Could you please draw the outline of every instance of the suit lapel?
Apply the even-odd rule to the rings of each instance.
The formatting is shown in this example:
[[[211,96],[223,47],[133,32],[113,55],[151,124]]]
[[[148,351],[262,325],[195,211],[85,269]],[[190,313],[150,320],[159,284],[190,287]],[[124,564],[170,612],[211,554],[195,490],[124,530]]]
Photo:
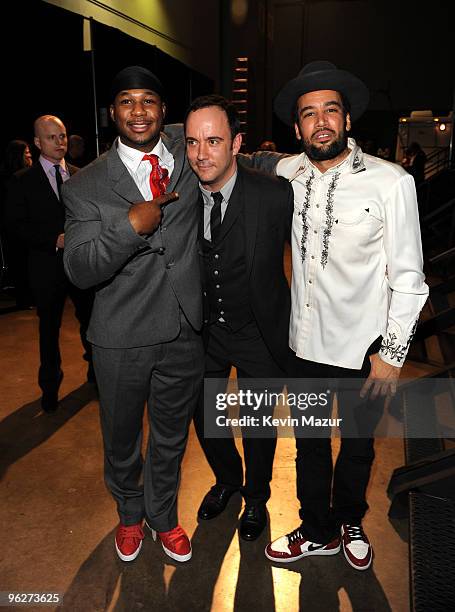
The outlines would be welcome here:
[[[60,201],[55,193],[47,176],[40,162],[37,162],[35,166],[31,169],[36,168],[36,180],[40,187],[47,196],[49,198],[53,201],[60,206]]]
[[[119,195],[131,205],[132,203],[142,201],[143,197],[130,174],[118,155],[116,145],[114,144],[109,151],[107,155],[108,175],[112,182],[112,190]]]
[[[239,168],[239,172],[242,182],[242,189],[245,202],[244,210],[245,232],[245,253],[247,273],[248,278],[251,272],[255,248],[258,226],[260,199],[257,192],[251,194],[249,184],[247,173],[241,168]]]
[[[199,189],[199,194],[197,206],[198,212],[198,240],[200,241],[204,240],[204,201],[202,195],[202,194]]]
[[[118,155],[115,144],[108,153],[107,161],[108,163],[108,174],[112,181],[112,189],[120,196],[131,204],[133,202],[141,201],[143,197],[122,161]],[[171,179],[166,191],[169,192],[173,191],[182,173],[185,160],[185,153],[184,144],[181,139],[173,140],[163,133],[161,135],[164,144],[168,150],[174,157],[174,168],[172,174]]]
[[[252,267],[257,233],[260,201],[256,194],[250,194],[248,176],[244,169],[238,166],[238,170],[237,179],[229,201],[225,216],[222,223],[218,241],[222,241],[243,210],[245,226],[245,256],[247,272],[247,277],[249,277]]]
[[[223,240],[238,217],[244,207],[244,198],[242,180],[239,172],[233,190],[220,228],[220,232],[218,238],[218,242]]]

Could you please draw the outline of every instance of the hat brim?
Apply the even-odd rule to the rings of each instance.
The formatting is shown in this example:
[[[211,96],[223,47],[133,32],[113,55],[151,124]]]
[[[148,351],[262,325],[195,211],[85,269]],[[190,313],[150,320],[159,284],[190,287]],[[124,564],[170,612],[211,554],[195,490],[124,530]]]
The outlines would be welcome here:
[[[274,110],[281,121],[290,126],[294,125],[294,111],[296,102],[300,96],[313,91],[324,90],[334,90],[343,94],[349,102],[350,106],[350,117],[353,122],[364,113],[368,106],[369,100],[369,91],[365,84],[355,76],[344,70],[335,69],[331,70],[316,71],[303,76],[298,76],[287,83],[276,96],[274,103]]]

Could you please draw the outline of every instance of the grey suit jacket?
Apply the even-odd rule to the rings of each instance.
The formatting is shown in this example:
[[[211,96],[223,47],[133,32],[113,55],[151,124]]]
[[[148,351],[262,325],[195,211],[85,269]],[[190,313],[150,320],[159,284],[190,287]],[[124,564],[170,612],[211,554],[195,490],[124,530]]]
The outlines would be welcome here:
[[[142,195],[119,157],[115,146],[64,184],[63,196],[66,207],[64,263],[66,273],[74,284],[82,288],[96,286],[96,295],[88,335],[89,341],[96,345],[109,348],[126,348],[151,345],[172,340],[177,337],[180,329],[180,308],[195,329],[200,329],[202,322],[201,289],[197,247],[198,183],[185,158],[185,150],[182,129],[168,126],[162,134],[164,145],[173,154],[175,165],[167,191],[178,191],[179,199],[165,206],[161,226],[151,236],[142,237],[135,232],[129,221],[128,212],[132,203],[143,201]]]

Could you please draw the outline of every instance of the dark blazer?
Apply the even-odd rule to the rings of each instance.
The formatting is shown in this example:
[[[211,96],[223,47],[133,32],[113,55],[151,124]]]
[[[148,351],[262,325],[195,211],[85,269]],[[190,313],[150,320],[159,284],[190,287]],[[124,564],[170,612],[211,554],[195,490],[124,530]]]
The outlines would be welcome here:
[[[35,288],[41,288],[50,287],[63,278],[63,264],[61,252],[56,252],[56,244],[58,235],[64,232],[64,207],[55,194],[41,164],[38,162],[31,167],[15,172],[9,183],[6,204],[6,218],[9,231],[29,246],[29,263],[30,285]],[[79,169],[67,163],[67,169],[72,176]]]
[[[117,153],[116,144],[105,154],[83,169],[63,186],[63,194],[67,212],[66,217],[64,261],[67,274],[73,283],[81,288],[96,287],[96,295],[87,338],[96,345],[108,348],[125,348],[151,345],[174,340],[180,331],[180,309],[195,329],[200,329],[202,322],[202,299],[197,244],[198,206],[198,181],[185,159],[185,144],[181,127],[168,126],[162,134],[163,143],[174,157],[174,168],[167,191],[178,191],[179,199],[164,206],[162,224],[151,236],[143,237],[137,234],[129,222],[128,211],[132,203],[143,201],[143,197]]]
[[[284,272],[283,259],[285,241],[290,241],[294,200],[292,187],[286,179],[266,175],[239,165],[237,179],[222,223],[218,243],[224,238],[229,241],[229,231],[240,216],[243,215],[245,232],[245,254],[250,306],[257,324],[270,351],[279,364],[286,363],[289,347],[290,289]],[[204,304],[205,312],[209,305]],[[200,221],[200,236],[202,224]],[[202,256],[202,246],[199,252]]]

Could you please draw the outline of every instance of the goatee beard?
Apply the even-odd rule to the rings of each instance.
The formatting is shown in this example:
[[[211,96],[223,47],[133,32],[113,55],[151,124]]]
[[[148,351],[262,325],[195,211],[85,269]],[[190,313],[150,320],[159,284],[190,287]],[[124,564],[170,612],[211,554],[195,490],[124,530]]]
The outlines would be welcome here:
[[[348,140],[346,131],[344,131],[340,134],[337,140],[326,146],[319,147],[313,144],[308,140],[303,140],[303,150],[311,160],[320,161],[327,161],[335,158],[343,152],[347,148]]]

